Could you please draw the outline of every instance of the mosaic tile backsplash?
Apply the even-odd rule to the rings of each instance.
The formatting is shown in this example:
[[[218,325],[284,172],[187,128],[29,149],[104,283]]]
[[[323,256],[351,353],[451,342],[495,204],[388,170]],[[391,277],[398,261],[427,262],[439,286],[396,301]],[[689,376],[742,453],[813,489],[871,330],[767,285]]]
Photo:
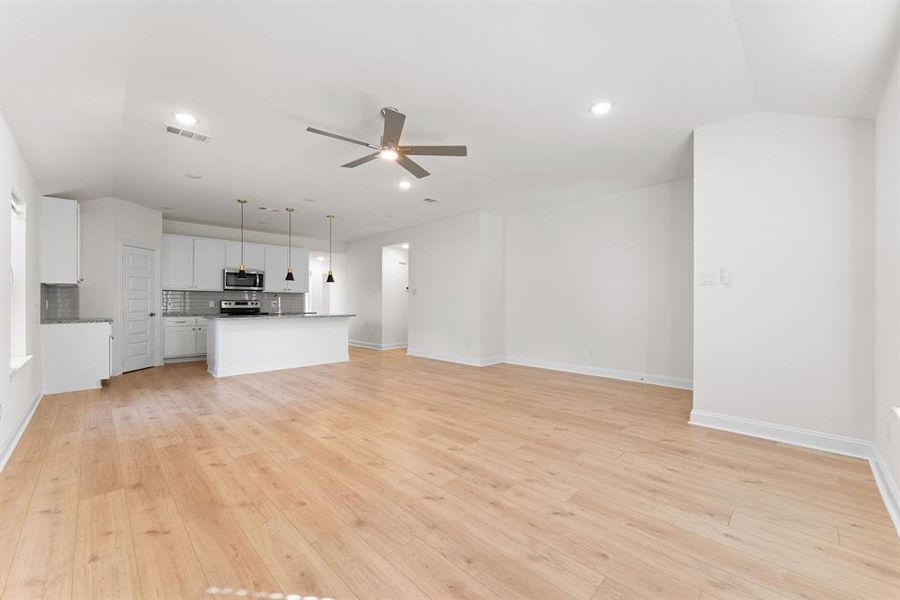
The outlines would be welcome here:
[[[61,285],[41,284],[41,320],[54,319],[75,319],[79,318],[79,288],[75,285]]]
[[[162,315],[189,313],[194,315],[213,314],[219,314],[219,300],[259,300],[261,304],[261,312],[277,312],[280,301],[280,312],[301,312],[306,310],[306,294],[289,293],[285,294],[234,290],[210,292],[198,291],[185,291],[163,290],[162,295]]]

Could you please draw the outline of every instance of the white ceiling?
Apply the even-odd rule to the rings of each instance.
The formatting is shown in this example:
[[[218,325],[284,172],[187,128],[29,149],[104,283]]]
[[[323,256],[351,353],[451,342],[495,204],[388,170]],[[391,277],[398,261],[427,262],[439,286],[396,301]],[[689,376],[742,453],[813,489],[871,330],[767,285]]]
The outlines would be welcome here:
[[[299,236],[326,236],[325,213],[336,213],[335,238],[346,240],[474,210],[508,213],[691,176],[690,132],[698,126],[754,110],[776,110],[871,119],[897,41],[900,2],[871,2],[459,3],[66,2],[4,3],[0,9],[0,103],[43,192],[81,199],[113,195],[156,208],[173,207],[166,217],[234,227],[239,220],[235,197],[246,196],[255,206],[296,207],[294,227]],[[433,174],[404,192],[395,183],[409,176],[397,165],[379,160],[350,170],[338,166],[367,153],[366,149],[304,132],[309,125],[376,143],[380,136],[382,106],[394,106],[407,115],[404,144],[468,144],[469,158],[421,157],[418,161]],[[206,145],[162,133],[162,123],[183,109],[201,118],[196,128],[213,136]],[[286,231],[285,215],[254,211],[247,224],[263,231]],[[616,103],[611,114],[600,119],[589,114],[588,106],[603,98]]]

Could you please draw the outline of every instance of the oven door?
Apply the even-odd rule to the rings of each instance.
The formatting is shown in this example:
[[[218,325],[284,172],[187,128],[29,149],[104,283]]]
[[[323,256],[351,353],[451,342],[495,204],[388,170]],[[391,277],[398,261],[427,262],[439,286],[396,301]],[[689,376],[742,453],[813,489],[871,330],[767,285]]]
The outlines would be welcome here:
[[[263,273],[247,271],[242,274],[237,271],[225,270],[224,272],[223,289],[228,290],[262,290],[264,286],[263,281]]]

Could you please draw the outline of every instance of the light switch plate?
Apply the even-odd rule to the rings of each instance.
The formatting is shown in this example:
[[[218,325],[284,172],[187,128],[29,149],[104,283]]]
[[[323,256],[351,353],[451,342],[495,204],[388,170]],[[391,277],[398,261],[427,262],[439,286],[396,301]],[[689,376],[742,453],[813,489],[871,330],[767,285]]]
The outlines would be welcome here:
[[[718,275],[716,271],[699,271],[699,285],[716,285],[717,281],[717,275]]]

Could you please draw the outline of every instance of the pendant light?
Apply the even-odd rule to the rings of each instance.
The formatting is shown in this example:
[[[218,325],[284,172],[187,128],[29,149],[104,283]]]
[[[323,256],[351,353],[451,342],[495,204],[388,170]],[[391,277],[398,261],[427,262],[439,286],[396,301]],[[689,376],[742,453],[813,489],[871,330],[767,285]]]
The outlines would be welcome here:
[[[236,201],[240,204],[241,210],[241,260],[239,269],[238,273],[241,275],[245,275],[244,254],[244,206],[248,201],[245,199],[241,198]]]
[[[332,231],[333,219],[336,217],[333,215],[327,215],[326,217],[329,221],[329,269],[328,274],[326,280],[327,283],[334,283],[334,278],[332,268]]]
[[[293,208],[285,208],[286,212],[288,212],[289,218],[289,240],[288,263],[288,267],[286,276],[284,281],[295,281],[294,275],[292,269],[292,241],[291,243],[292,235],[292,214],[295,209]]]

